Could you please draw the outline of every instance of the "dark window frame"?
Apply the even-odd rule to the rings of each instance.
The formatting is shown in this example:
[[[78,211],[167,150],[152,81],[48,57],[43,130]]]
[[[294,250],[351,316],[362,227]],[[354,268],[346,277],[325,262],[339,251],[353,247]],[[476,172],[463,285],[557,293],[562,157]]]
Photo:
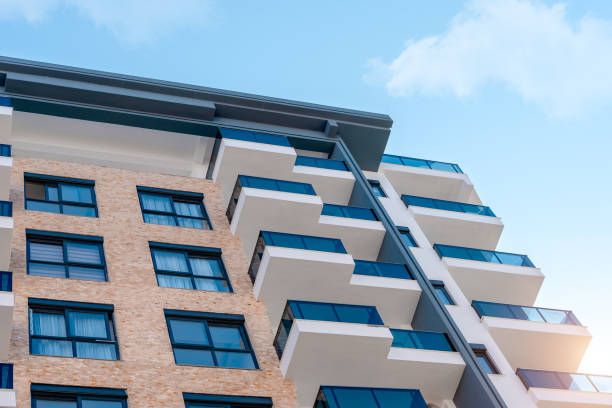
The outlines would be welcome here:
[[[70,178],[30,173],[24,173],[24,209],[31,211],[37,211],[94,218],[99,218],[95,188],[95,182],[91,180]],[[92,203],[86,203],[64,200],[63,201],[61,185],[68,185],[89,188],[92,199]],[[54,201],[31,198],[27,197],[27,182],[43,184],[46,198],[48,196],[49,186],[54,184],[57,189],[58,200]],[[93,208],[96,215],[92,216],[64,213],[64,205],[88,208]],[[59,211],[47,211],[36,209],[28,209],[28,201],[44,203],[57,204]]]
[[[408,227],[398,226],[397,228],[399,232],[402,237],[404,243],[405,242],[408,246],[408,243],[406,243],[406,239],[403,237],[408,237],[411,244],[409,246],[417,248],[419,247],[410,230]]]
[[[104,281],[76,279],[91,282],[108,282],[108,273],[103,245],[103,239],[100,237],[57,233],[41,231],[26,230],[26,271],[28,275],[35,276],[50,277],[36,274],[30,274],[30,263],[64,266],[65,274],[64,279],[74,279],[69,276],[69,267],[101,268],[104,272]],[[67,242],[74,243],[96,244],[98,247],[101,264],[92,264],[86,263],[70,262],[68,258],[67,247]],[[55,245],[62,245],[63,262],[39,261],[30,259],[30,242]]]
[[[233,293],[233,288],[222,258],[222,254],[221,249],[213,248],[186,246],[153,242],[149,242],[149,246],[154,270],[159,287],[188,290],[195,290],[206,291],[202,289],[197,289],[195,279],[205,279],[225,281],[228,287],[228,292],[214,291],[221,293]],[[162,270],[158,268],[154,253],[155,249],[166,251],[170,251],[185,254],[187,267],[189,272],[181,272]],[[223,277],[214,277],[195,275],[189,261],[190,255],[193,255],[193,258],[201,258],[217,260]],[[193,289],[181,288],[176,288],[164,286],[160,286],[157,278],[158,274],[165,275],[187,277],[191,278],[192,285]]]
[[[34,355],[54,357],[79,358],[106,361],[117,361],[121,360],[117,334],[113,317],[114,308],[112,306],[77,302],[68,302],[43,299],[34,299],[30,298],[28,304],[28,321],[29,343],[29,351],[30,355]],[[70,327],[70,313],[77,312],[104,314],[107,335],[106,339],[93,337],[73,336]],[[32,313],[43,313],[63,315],[66,333],[66,337],[61,337],[41,335],[34,335],[32,332]],[[72,351],[72,356],[57,356],[33,353],[32,343],[34,339],[66,341],[71,341]],[[76,342],[111,344],[115,344],[115,353],[116,359],[97,359],[89,357],[77,357]]]
[[[367,180],[371,190],[376,197],[382,197],[384,198],[389,197],[388,196],[382,187],[380,181],[371,179]],[[377,190],[380,194],[376,193]]]
[[[444,305],[456,305],[456,303],[454,299],[447,290],[443,281],[435,280],[431,280],[430,282],[432,285],[436,294],[440,300]],[[437,289],[442,290],[448,299],[450,303],[446,303],[437,293]]]
[[[207,213],[204,203],[204,198],[203,194],[180,191],[161,189],[148,187],[138,186],[137,191],[143,222],[147,224],[162,225],[166,224],[151,223],[146,221],[145,214],[148,214],[172,217],[174,221],[175,225],[166,225],[183,228],[200,229],[198,228],[187,227],[179,225],[178,218],[184,218],[194,220],[201,220],[204,227],[202,230],[213,230],[212,223]],[[151,195],[155,195],[169,198],[172,206],[172,212],[168,212],[144,209],[142,198],[142,193]],[[175,205],[175,201],[192,204],[198,204],[202,213],[202,217],[197,217],[177,214]]]
[[[114,402],[120,402],[123,408],[127,408],[127,395],[124,390],[92,387],[65,386],[55,385],[39,384],[33,383],[30,388],[31,396],[31,404],[32,408],[37,408],[37,404],[38,400],[43,400],[69,402],[75,402],[77,408],[82,408],[82,400],[88,400]]]
[[[268,397],[248,396],[221,395],[211,394],[205,394],[185,393],[184,391],[183,396],[186,408],[212,407],[227,408],[273,408],[273,403],[272,399]]]
[[[259,366],[254,349],[245,326],[244,316],[238,315],[192,312],[187,311],[165,310],[165,319],[173,354],[176,348],[182,349],[201,350],[210,351],[214,365],[206,366],[202,365],[178,363],[175,356],[175,364],[187,366],[228,368],[250,370],[258,370]],[[183,343],[176,343],[171,328],[170,320],[179,320],[203,323],[209,345],[199,345]],[[217,348],[212,344],[212,338],[209,327],[209,323],[214,326],[238,328],[245,348],[243,349]],[[237,352],[245,354],[250,354],[252,359],[254,368],[234,367],[230,367],[218,365],[218,361],[216,355],[217,350],[219,352]]]
[[[476,357],[476,359],[481,367],[485,372],[487,374],[501,374],[497,366],[492,359],[488,353],[485,345],[479,344],[470,344],[472,351]],[[484,368],[480,362],[479,358],[483,358],[491,372],[490,373]]]

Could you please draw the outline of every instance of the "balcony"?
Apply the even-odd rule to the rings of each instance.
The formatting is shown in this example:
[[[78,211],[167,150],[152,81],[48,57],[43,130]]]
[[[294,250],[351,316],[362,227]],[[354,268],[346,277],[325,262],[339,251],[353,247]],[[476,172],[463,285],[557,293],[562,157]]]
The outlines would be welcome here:
[[[346,248],[352,255],[361,259],[376,260],[385,232],[384,226],[375,217],[371,210],[361,208],[323,204],[320,197],[316,196],[310,184],[243,176],[239,176],[227,212],[228,217],[231,221],[231,232],[241,238],[246,253],[252,253],[260,231],[289,231],[299,234],[335,238],[340,239]]]
[[[538,408],[612,408],[612,377],[571,373],[523,369],[518,369],[517,374],[527,389],[530,396]]]
[[[264,302],[273,327],[278,325],[288,299],[298,299],[321,302],[365,303],[375,306],[387,323],[397,327],[404,327],[410,324],[421,294],[421,289],[405,265],[356,260],[346,253],[341,241],[336,239],[276,233],[264,231],[260,235],[248,270],[254,285],[255,298]]]
[[[14,295],[12,292],[12,273],[0,271],[0,360],[6,360],[8,357],[8,352],[12,328],[12,324],[14,304]]]
[[[489,207],[422,197],[402,195],[402,199],[428,239],[432,243],[494,250],[499,240],[503,227],[501,219],[497,217]]]
[[[11,246],[13,231],[12,202],[0,201],[0,270],[4,270],[9,269],[10,263]]]
[[[13,162],[11,155],[11,146],[4,144],[0,144],[0,200],[9,200],[10,180]]]
[[[482,204],[468,176],[462,172],[457,164],[390,155],[383,155],[380,169],[400,195],[404,194],[429,197],[445,200],[468,202],[474,204]]]
[[[280,366],[284,377],[295,381],[299,407],[312,407],[320,386],[326,384],[350,387],[371,387],[419,389],[426,401],[438,404],[453,397],[465,366],[460,354],[453,351],[440,351],[445,336],[436,333],[431,337],[418,333],[410,337],[410,331],[391,330],[383,325],[375,307],[289,301],[275,338],[275,346],[281,359]],[[455,350],[447,343],[447,349]]]
[[[419,390],[377,388],[361,387],[346,387],[322,386],[319,391],[315,404],[315,408],[343,408],[360,406],[358,408],[427,408],[427,405]]]
[[[514,369],[521,367],[534,367],[547,370],[562,371],[576,371],[592,337],[586,327],[582,326],[571,311],[477,301],[473,301],[472,305],[481,319],[482,324],[486,327]]]
[[[288,139],[284,136],[229,129],[220,129],[221,138],[212,176],[213,181],[222,187],[223,205],[228,205],[238,174],[245,174],[253,176],[272,178],[279,178],[290,181],[310,183],[314,187],[318,195],[326,202],[337,204],[347,204],[353,189],[355,179],[352,173],[348,171],[342,161],[297,156],[296,150],[291,146]]]
[[[0,363],[0,408],[16,408],[16,397],[13,384],[13,364]]]
[[[528,257],[524,255],[478,249],[435,244],[434,248],[449,271],[469,301],[480,300],[493,302],[510,303],[533,305],[545,276],[536,268]]]

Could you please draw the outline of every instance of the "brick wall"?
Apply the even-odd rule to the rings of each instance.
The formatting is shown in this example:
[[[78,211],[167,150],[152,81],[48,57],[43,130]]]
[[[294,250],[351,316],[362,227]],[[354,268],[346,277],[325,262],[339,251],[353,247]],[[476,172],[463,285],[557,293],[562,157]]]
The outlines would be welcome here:
[[[282,379],[276,354],[272,345],[275,328],[270,327],[264,304],[255,300],[247,270],[250,256],[244,255],[240,241],[230,233],[219,187],[207,180],[36,159],[14,158],[10,197],[14,204],[14,230],[11,261],[16,299],[9,360],[15,363],[15,385],[18,407],[30,407],[30,382],[65,385],[122,388],[127,390],[129,407],[153,407],[184,408],[182,392],[263,396],[273,397],[275,408],[297,407],[293,382]],[[28,297],[111,304],[115,307],[114,317],[121,358],[120,362],[30,355],[27,307]],[[247,333],[255,350],[260,369],[256,370],[179,366],[175,364],[164,316],[163,309],[175,309],[245,315]],[[92,282],[26,275],[25,232],[27,228],[104,237],[104,246],[109,282]],[[221,248],[234,293],[207,292],[158,287],[147,241]],[[99,219],[24,210],[24,172],[95,180]],[[143,223],[136,189],[136,185],[204,193],[205,205],[215,230],[207,231]]]

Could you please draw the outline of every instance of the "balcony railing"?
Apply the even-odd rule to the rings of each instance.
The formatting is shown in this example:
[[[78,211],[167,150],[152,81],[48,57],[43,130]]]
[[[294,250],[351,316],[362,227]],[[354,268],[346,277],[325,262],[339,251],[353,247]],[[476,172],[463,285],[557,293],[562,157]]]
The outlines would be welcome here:
[[[0,363],[0,389],[13,389],[13,364],[5,363]]]
[[[346,165],[343,161],[330,159],[319,158],[315,158],[307,156],[297,156],[296,158],[295,165],[299,165],[304,166],[322,168],[343,171],[348,171]]]
[[[496,216],[489,207],[450,201],[429,198],[406,195],[402,195],[402,199],[407,206],[416,206],[450,211],[468,213],[494,217]]]
[[[443,162],[407,157],[392,155],[384,154],[382,158],[382,162],[393,164],[396,164],[414,167],[427,168],[431,169],[457,173],[463,173],[461,169],[457,164],[451,163]]]
[[[572,373],[525,369],[518,369],[517,374],[527,389],[532,388],[541,388],[567,390],[585,391],[592,392],[612,393],[612,376],[593,375]]]
[[[11,145],[1,144],[0,145],[0,156],[9,157],[11,157]]]
[[[12,292],[12,272],[0,271],[0,292]]]
[[[350,206],[346,206],[331,204],[323,204],[323,206],[321,214],[323,215],[358,219],[376,221],[378,221],[378,219],[372,210],[367,208],[354,207]]]
[[[289,248],[315,251],[339,253],[346,254],[346,250],[342,244],[341,240],[333,238],[309,236],[303,235],[273,232],[267,231],[261,231],[256,244],[249,269],[249,275],[253,283],[255,282],[264,250],[267,245]]]
[[[518,254],[495,251],[461,247],[447,245],[435,244],[434,248],[440,257],[446,257],[485,262],[504,264],[509,265],[529,267],[535,267],[527,255]]]
[[[238,201],[241,192],[243,187],[291,193],[310,195],[317,195],[311,184],[273,179],[249,176],[239,175],[236,181],[226,213],[229,221],[231,223]]]
[[[281,358],[294,320],[298,319],[352,323],[375,325],[383,325],[383,321],[374,306],[351,305],[330,303],[289,300],[286,306],[278,328],[274,342],[274,346],[280,359]]]
[[[353,273],[360,275],[377,276],[390,278],[409,279],[414,279],[411,273],[408,269],[406,265],[389,263],[378,262],[359,260],[354,260],[355,266]]]
[[[364,408],[428,408],[420,390],[353,387],[325,386],[321,386],[313,408],[343,408],[347,407]]]
[[[13,203],[8,201],[0,201],[0,216],[8,217],[12,217],[12,215]]]
[[[444,333],[421,331],[410,330],[390,329],[393,336],[393,340],[392,347],[408,348],[428,350],[447,351],[452,352],[456,351],[447,335]]]
[[[252,142],[274,145],[282,146],[291,147],[289,140],[285,136],[262,133],[240,130],[224,128],[220,128],[219,132],[223,138],[233,139]]]
[[[498,303],[478,301],[473,301],[472,304],[480,317],[484,316],[504,318],[524,320],[536,322],[543,322],[559,324],[578,325],[582,325],[571,311],[564,310],[535,307],[514,305]]]

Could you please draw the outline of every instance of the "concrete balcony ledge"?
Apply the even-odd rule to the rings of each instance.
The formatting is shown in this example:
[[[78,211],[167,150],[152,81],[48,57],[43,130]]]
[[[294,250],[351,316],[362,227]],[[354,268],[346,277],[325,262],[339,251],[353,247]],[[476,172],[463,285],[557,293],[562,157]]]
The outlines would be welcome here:
[[[11,251],[11,247],[14,225],[12,217],[4,216],[0,216],[0,270],[8,270],[10,265]]]
[[[15,302],[14,299],[14,294],[10,292],[4,292],[0,291],[0,361],[8,359],[8,351],[12,329],[13,314]]]
[[[351,172],[305,166],[294,166],[297,154],[293,147],[261,143],[227,138],[223,138],[220,143],[216,161],[212,176],[213,181],[221,186],[222,192],[223,206],[228,205],[238,174],[260,177],[264,177],[312,184],[317,193],[326,202],[336,204],[345,204],[349,201],[355,180]]]
[[[529,388],[528,394],[538,408],[612,408],[612,393],[604,393],[570,390],[564,390],[540,388]]]
[[[470,260],[444,257],[441,259],[469,301],[475,300],[526,305],[533,305],[545,277],[539,268]]]
[[[442,351],[392,348],[393,337],[389,329],[383,326],[374,326],[362,324],[295,319],[280,362],[281,371],[285,377],[293,380],[296,384],[297,395],[300,408],[313,406],[320,384],[333,384],[337,386],[419,389],[428,402],[439,404],[444,400],[452,400],[464,369],[465,365],[459,353]]]
[[[591,339],[591,335],[586,327],[578,325],[542,322],[487,316],[483,316],[480,321],[488,330],[514,369],[521,367],[534,368],[545,370],[576,372]]]
[[[467,175],[463,173],[457,173],[420,167],[415,167],[389,163],[381,162],[379,170],[383,172],[387,178],[399,195],[405,194],[428,197],[453,201],[459,201],[473,204],[482,205],[481,201],[476,192],[474,186]]]
[[[386,323],[394,327],[404,327],[410,324],[421,294],[421,289],[415,280],[352,274],[355,267],[352,256],[347,254],[278,247],[266,245],[254,285],[255,297],[265,303],[273,327],[278,326],[287,300],[294,299],[321,302],[336,302],[350,304],[365,304],[375,306]]]
[[[9,199],[10,183],[11,172],[12,172],[13,161],[12,157],[0,156],[0,199],[5,201]]]
[[[459,212],[414,206],[407,206],[408,210],[415,219],[426,236],[430,243],[434,243],[466,247],[480,248],[492,250],[496,248],[503,229],[503,225],[501,218],[476,214]]]
[[[14,390],[4,389],[0,389],[0,408],[15,408],[17,407],[16,402],[16,394]]]

